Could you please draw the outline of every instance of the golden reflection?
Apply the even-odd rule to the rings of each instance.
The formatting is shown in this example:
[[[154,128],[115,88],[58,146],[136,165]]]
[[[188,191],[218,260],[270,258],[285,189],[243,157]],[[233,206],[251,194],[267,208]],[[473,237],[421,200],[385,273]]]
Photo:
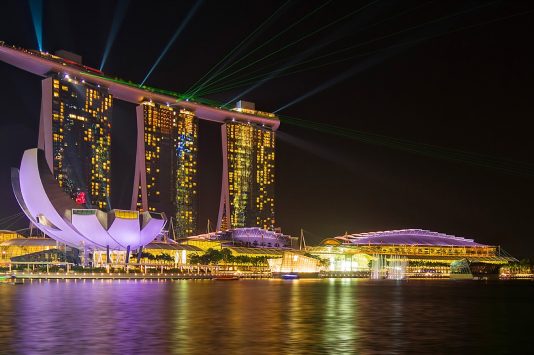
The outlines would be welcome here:
[[[171,302],[173,316],[171,321],[173,337],[179,345],[179,346],[171,348],[173,354],[180,354],[194,350],[194,344],[191,329],[191,320],[190,322],[191,315],[190,311],[192,307],[189,303],[190,297],[189,289],[194,281],[186,280],[178,280],[172,283],[172,287],[174,292]]]
[[[323,346],[327,349],[334,349],[341,353],[346,353],[354,351],[357,346],[357,339],[358,335],[357,328],[357,304],[358,300],[357,295],[357,279],[346,279],[330,279],[328,283],[328,290],[325,294],[325,303],[324,301],[322,320],[323,328],[321,333]]]

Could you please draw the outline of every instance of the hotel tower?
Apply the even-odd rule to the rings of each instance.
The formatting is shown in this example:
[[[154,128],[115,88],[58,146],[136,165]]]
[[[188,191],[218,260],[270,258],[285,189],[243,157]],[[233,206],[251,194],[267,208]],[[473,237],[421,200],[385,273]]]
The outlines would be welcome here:
[[[137,149],[133,191],[131,208],[153,212],[164,212],[168,218],[172,218],[175,235],[180,238],[196,234],[197,212],[197,160],[198,120],[191,111],[149,101],[144,101],[137,109]]]
[[[112,97],[105,88],[72,78],[66,74],[52,74],[42,81],[42,97],[38,147],[44,150],[47,164],[62,188],[79,204],[91,208],[97,208],[103,210],[110,210],[110,186],[111,182],[110,159],[111,129]]]
[[[271,128],[260,124],[230,119],[222,125],[222,141],[223,163],[222,189],[217,230],[223,230],[246,227],[257,227],[272,230],[275,222],[274,215],[275,147],[275,134]],[[235,109],[236,111],[254,114],[269,114],[256,111],[253,103],[239,101]]]

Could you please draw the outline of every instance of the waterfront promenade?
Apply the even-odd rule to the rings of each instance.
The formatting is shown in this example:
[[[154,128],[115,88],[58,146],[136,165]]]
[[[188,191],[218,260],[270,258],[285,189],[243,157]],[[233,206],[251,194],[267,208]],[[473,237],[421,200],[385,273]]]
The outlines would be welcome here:
[[[268,267],[226,267],[218,265],[183,265],[171,268],[167,265],[149,264],[131,264],[127,266],[123,264],[111,265],[107,267],[89,268],[74,267],[71,263],[53,262],[29,262],[19,263],[11,262],[0,275],[5,277],[14,276],[14,280],[56,279],[60,280],[73,279],[167,279],[211,279],[229,275],[252,279],[265,278],[272,278],[272,273]]]

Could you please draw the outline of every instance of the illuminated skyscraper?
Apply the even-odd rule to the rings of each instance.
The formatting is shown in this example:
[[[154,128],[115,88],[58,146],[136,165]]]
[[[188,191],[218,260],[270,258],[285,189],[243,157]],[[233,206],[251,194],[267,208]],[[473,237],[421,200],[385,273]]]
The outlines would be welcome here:
[[[61,187],[78,203],[88,207],[106,210],[110,210],[110,187],[111,181],[110,162],[112,97],[107,89],[68,76],[55,74],[42,81],[42,92],[41,113],[39,135],[39,148],[44,149],[47,162],[53,172]]]
[[[175,219],[175,230],[177,236],[189,236],[196,233],[197,221],[197,154],[198,128],[198,121],[191,111],[181,109],[176,120],[176,133],[174,149],[176,155],[172,157],[175,161],[174,167],[175,171],[174,175],[175,197],[174,195]]]
[[[137,146],[137,153],[132,203],[132,209],[151,211],[165,212],[168,217],[172,217],[175,231],[177,237],[184,237],[196,233],[197,205],[197,154],[198,124],[197,119],[192,112],[151,102],[143,102],[137,109],[137,125],[138,129]]]
[[[272,230],[274,226],[274,178],[275,156],[275,133],[269,128],[251,123],[244,123],[233,120],[226,123],[222,126],[223,158],[223,176],[220,208],[217,228],[221,230],[246,227],[258,227]]]

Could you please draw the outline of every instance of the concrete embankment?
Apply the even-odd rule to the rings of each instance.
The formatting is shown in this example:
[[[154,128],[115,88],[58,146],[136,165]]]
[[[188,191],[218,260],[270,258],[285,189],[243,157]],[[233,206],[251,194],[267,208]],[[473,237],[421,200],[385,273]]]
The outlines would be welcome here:
[[[169,273],[86,273],[73,273],[25,273],[5,274],[5,276],[15,276],[12,280],[90,280],[94,279],[109,280],[159,280],[163,279],[170,280],[208,280],[227,275],[229,274],[191,274]],[[238,274],[239,278],[247,279],[272,278],[272,274],[254,274]]]

